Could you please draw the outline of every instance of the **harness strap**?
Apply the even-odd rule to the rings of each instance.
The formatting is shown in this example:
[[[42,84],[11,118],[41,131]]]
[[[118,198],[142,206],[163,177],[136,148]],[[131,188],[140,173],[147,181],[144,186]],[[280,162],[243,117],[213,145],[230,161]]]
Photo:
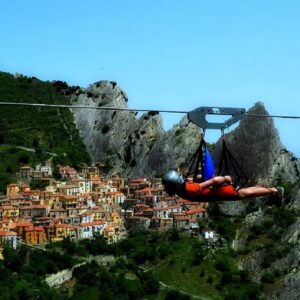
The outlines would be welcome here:
[[[203,149],[205,149],[206,145],[204,138],[202,138],[198,147],[196,151],[193,155],[190,161],[188,170],[185,177],[187,178],[188,177],[191,175],[193,176],[193,181],[199,181],[197,178],[197,177],[200,173],[202,176],[201,180],[203,180],[204,165],[203,158]]]
[[[229,167],[228,162],[230,161],[234,172],[236,175],[236,183],[238,183],[242,177],[245,181],[244,185],[249,182],[249,177],[247,176],[242,168],[233,155],[229,150],[227,146],[226,145],[224,137],[223,140],[223,144],[221,160],[220,161],[218,171],[218,175],[222,175],[221,174],[224,168],[226,174],[230,173],[229,172]]]

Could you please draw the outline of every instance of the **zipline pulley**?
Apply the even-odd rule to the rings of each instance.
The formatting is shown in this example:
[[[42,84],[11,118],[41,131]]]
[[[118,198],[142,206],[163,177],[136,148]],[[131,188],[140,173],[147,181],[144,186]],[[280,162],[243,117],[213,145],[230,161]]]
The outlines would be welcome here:
[[[236,176],[233,176],[237,182],[241,182],[242,177],[246,183],[249,179],[244,172],[233,155],[232,154],[227,147],[225,141],[225,130],[235,123],[239,121],[245,116],[246,110],[242,108],[212,107],[200,107],[188,113],[188,119],[204,130],[201,139],[200,144],[193,156],[191,157],[188,170],[185,177],[187,178],[192,177],[193,181],[199,181],[199,174],[200,176],[200,181],[204,181],[213,176],[214,170],[214,166],[205,142],[204,137],[206,129],[220,129],[222,137],[222,154],[219,163],[219,167],[216,175],[227,175],[229,172],[229,165]],[[206,121],[206,115],[227,115],[231,117],[224,122],[215,123]]]
[[[189,112],[188,113],[188,119],[195,124],[201,128],[206,129],[219,129],[223,130],[230,127],[230,126],[239,121],[245,116],[246,110],[243,108],[216,107],[205,107],[203,106]],[[209,122],[205,119],[207,115],[225,115],[232,116],[224,122],[219,122],[217,123],[213,122]]]

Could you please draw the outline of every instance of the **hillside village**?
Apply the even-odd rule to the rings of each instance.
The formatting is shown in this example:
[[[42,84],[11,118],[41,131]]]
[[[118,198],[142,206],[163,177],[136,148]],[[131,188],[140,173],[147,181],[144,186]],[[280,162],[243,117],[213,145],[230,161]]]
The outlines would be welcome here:
[[[85,167],[78,171],[68,166],[58,166],[60,180],[55,180],[53,174],[53,167],[50,160],[38,165],[34,169],[29,166],[22,166],[17,174],[18,182],[7,185],[7,193],[0,198],[0,241],[1,249],[6,243],[16,249],[18,243],[25,243],[33,246],[42,247],[48,243],[62,240],[67,237],[73,240],[89,238],[101,234],[108,243],[113,243],[125,237],[129,231],[144,230],[156,230],[160,231],[175,228],[181,230],[187,230],[192,231],[199,228],[199,222],[207,217],[207,203],[197,203],[169,196],[164,191],[160,179],[153,179],[139,178],[126,180],[117,176],[111,177],[105,176],[101,166]],[[29,185],[35,182],[41,182],[45,185],[45,189],[32,189]],[[213,233],[208,229],[203,231],[208,237]]]

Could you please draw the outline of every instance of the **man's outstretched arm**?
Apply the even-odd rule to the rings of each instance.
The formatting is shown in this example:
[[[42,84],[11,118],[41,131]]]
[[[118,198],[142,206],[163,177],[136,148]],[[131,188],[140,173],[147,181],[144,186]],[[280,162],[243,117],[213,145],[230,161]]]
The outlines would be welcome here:
[[[200,184],[203,189],[207,188],[211,186],[217,185],[221,185],[225,183],[231,184],[232,182],[231,177],[227,175],[225,176],[218,176],[214,177],[211,179],[205,181],[201,183]]]

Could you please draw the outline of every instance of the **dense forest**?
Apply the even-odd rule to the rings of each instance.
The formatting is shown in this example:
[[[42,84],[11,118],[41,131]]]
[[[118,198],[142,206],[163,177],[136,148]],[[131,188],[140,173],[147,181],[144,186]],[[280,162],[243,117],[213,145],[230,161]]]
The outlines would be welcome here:
[[[6,184],[15,180],[15,174],[20,166],[25,165],[34,165],[46,159],[52,158],[55,163],[61,163],[77,167],[82,163],[90,163],[90,158],[85,148],[85,146],[74,123],[73,115],[70,110],[66,109],[52,108],[41,108],[18,106],[9,106],[1,105],[0,116],[0,191],[3,191]],[[52,82],[44,82],[34,77],[27,77],[19,75],[15,76],[7,73],[0,72],[0,102],[22,102],[56,104],[70,104],[67,95],[69,91],[80,87],[69,87],[66,83],[58,81]]]

